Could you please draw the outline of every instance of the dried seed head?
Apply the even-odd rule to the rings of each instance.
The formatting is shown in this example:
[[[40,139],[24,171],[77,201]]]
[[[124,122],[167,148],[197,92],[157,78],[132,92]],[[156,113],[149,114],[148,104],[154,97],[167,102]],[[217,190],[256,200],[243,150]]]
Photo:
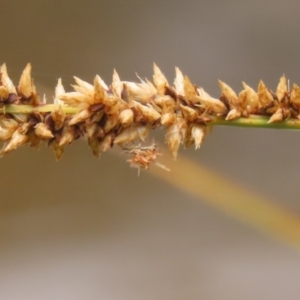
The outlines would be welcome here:
[[[140,79],[140,83],[121,81],[116,71],[114,71],[112,84],[108,87],[100,77],[96,76],[92,84],[75,77],[74,91],[69,93],[65,92],[60,79],[56,87],[54,102],[58,107],[50,113],[42,106],[46,101],[45,96],[42,104],[39,100],[31,75],[31,67],[29,63],[22,74],[17,93],[7,74],[6,65],[1,65],[0,72],[0,139],[4,140],[5,144],[0,153],[2,155],[11,151],[25,143],[37,148],[42,140],[48,140],[49,146],[53,148],[57,159],[61,157],[65,145],[86,134],[88,138],[88,143],[94,154],[98,156],[114,144],[122,145],[130,143],[137,139],[145,141],[150,130],[162,125],[167,129],[166,142],[174,158],[176,158],[180,144],[187,146],[195,144],[196,149],[200,147],[207,130],[205,123],[221,119],[232,120],[242,117],[247,117],[251,114],[270,116],[269,123],[278,122],[291,118],[300,118],[300,88],[295,84],[292,90],[288,92],[287,81],[284,75],[280,80],[275,95],[260,81],[257,93],[243,82],[244,89],[238,95],[227,85],[223,81],[219,82],[222,92],[220,100],[213,98],[201,88],[198,88],[176,67],[175,87],[169,86],[168,82],[161,70],[154,64],[153,84],[147,80]],[[149,147],[139,147],[134,150],[133,157],[128,161],[139,168],[147,168],[151,162],[155,160],[157,152],[149,152]],[[40,105],[33,110],[27,106],[17,108],[11,103]],[[77,113],[73,117],[65,115],[64,110],[71,114],[74,110],[64,105],[70,105],[76,108]],[[31,113],[13,114],[13,111],[22,111],[22,109]],[[214,118],[215,114],[223,118]]]
[[[35,127],[35,133],[39,138],[44,139],[49,139],[54,137],[51,131],[48,127],[48,126],[43,123],[38,123]]]

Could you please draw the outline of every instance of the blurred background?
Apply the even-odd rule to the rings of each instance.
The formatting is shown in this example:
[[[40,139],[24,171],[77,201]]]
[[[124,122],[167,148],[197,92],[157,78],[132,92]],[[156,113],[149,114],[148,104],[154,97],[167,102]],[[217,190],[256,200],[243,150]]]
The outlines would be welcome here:
[[[0,289],[1,299],[173,299],[300,299],[300,231],[299,166],[300,140],[298,132],[261,129],[223,128],[217,127],[209,134],[200,150],[189,149],[181,150],[175,164],[167,153],[158,160],[172,169],[172,173],[153,167],[139,176],[126,163],[127,156],[116,149],[103,154],[99,160],[94,158],[85,141],[77,142],[66,148],[65,154],[61,162],[56,162],[51,151],[44,146],[38,151],[25,147],[2,158],[0,163]],[[136,80],[135,71],[142,77],[152,78],[152,66],[155,61],[172,83],[174,76],[174,67],[178,66],[194,82],[216,98],[220,95],[217,80],[221,79],[239,92],[244,81],[255,89],[261,78],[270,88],[275,89],[283,72],[293,82],[300,83],[299,1],[233,1],[183,1],[43,0],[11,0],[1,3],[1,34],[0,61],[7,63],[9,75],[16,85],[26,63],[32,62],[35,82],[41,95],[46,94],[48,101],[52,100],[57,79],[61,77],[66,89],[70,91],[74,75],[91,82],[97,73],[109,84],[114,67],[123,80]],[[160,148],[164,153],[163,131],[159,129],[155,136]]]

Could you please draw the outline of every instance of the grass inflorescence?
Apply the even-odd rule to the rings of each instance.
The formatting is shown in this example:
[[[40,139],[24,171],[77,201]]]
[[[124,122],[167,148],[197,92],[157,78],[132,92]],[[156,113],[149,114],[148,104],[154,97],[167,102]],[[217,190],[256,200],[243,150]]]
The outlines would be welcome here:
[[[281,77],[275,92],[267,88],[261,80],[256,91],[243,82],[243,90],[237,95],[225,82],[219,81],[221,96],[217,98],[213,98],[202,88],[195,86],[177,67],[174,85],[169,84],[165,76],[158,67],[154,65],[153,83],[139,78],[139,82],[122,81],[115,70],[113,74],[112,82],[109,86],[97,75],[91,84],[76,77],[72,92],[66,92],[60,79],[55,89],[54,103],[47,105],[45,97],[41,100],[31,77],[31,64],[27,65],[21,76],[19,85],[15,86],[9,77],[4,63],[0,69],[0,140],[5,141],[0,152],[0,157],[26,144],[37,149],[43,141],[53,150],[57,159],[61,159],[65,147],[75,140],[86,136],[88,144],[95,156],[99,155],[115,145],[119,146],[131,155],[129,162],[131,166],[147,169],[149,165],[155,161],[158,153],[155,144],[148,147],[143,146],[150,131],[158,127],[166,128],[165,141],[173,157],[176,158],[180,145],[187,147],[193,145],[198,149],[207,134],[207,130],[210,126],[221,125],[300,129],[300,87],[295,84],[289,89],[285,76]],[[132,146],[138,139],[140,144]]]

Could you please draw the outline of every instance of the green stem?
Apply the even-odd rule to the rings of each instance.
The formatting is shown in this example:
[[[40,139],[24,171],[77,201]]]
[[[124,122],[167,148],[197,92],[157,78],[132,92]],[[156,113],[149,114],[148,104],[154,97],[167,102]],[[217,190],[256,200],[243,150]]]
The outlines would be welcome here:
[[[247,118],[237,118],[239,119],[229,121],[225,120],[225,117],[210,116],[211,118],[211,122],[209,122],[209,125],[214,126],[232,126],[241,127],[264,128],[287,129],[293,129],[300,130],[300,120],[296,119],[290,119],[285,121],[273,123],[268,123],[270,117],[255,115],[251,115]],[[47,104],[45,105],[36,106],[28,105],[5,105],[1,110],[2,113],[21,114],[26,114],[31,113],[35,111],[40,112],[50,112],[58,108],[60,106],[53,104]],[[78,108],[67,106],[61,106],[61,109],[67,114],[74,114],[78,112]]]
[[[291,119],[280,122],[270,123],[268,123],[269,119],[269,117],[256,115],[251,115],[247,118],[239,118],[235,120],[228,121],[223,117],[217,117],[211,116],[212,120],[209,124],[213,125],[214,126],[220,125],[221,126],[233,126],[242,127],[263,128],[287,129],[289,129],[300,130],[300,120],[296,119]]]
[[[52,104],[49,104],[45,105],[36,106],[28,105],[6,105],[2,108],[2,112],[4,113],[19,114],[26,114],[31,113],[35,111],[40,112],[49,112],[54,111],[54,110],[59,108],[59,105]],[[71,107],[67,106],[60,106],[63,111],[67,114],[74,114],[78,112],[78,108]]]

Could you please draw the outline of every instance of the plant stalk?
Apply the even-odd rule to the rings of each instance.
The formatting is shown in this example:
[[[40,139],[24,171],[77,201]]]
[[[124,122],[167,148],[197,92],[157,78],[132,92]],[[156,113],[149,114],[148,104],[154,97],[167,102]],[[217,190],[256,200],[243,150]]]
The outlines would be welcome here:
[[[11,104],[13,105],[5,105],[1,108],[1,112],[5,114],[5,113],[16,114],[29,114],[33,112],[51,112],[60,107],[58,106],[60,105],[52,104],[47,104],[38,106],[26,105],[15,105]],[[78,108],[63,105],[62,107],[61,105],[62,110],[67,114],[74,114],[78,112]]]
[[[250,115],[248,118],[242,117],[237,119],[228,121],[224,117],[210,116],[211,120],[207,125],[214,126],[232,126],[239,127],[262,128],[287,129],[300,130],[300,120],[296,119],[289,119],[284,121],[273,123],[268,123],[269,117],[257,115]],[[26,105],[15,105],[5,105],[2,107],[0,112],[4,113],[15,114],[28,114],[34,112],[51,112],[58,108],[59,106],[55,104],[47,104],[38,106]],[[78,112],[78,108],[62,105],[61,108],[66,114],[75,114]]]

